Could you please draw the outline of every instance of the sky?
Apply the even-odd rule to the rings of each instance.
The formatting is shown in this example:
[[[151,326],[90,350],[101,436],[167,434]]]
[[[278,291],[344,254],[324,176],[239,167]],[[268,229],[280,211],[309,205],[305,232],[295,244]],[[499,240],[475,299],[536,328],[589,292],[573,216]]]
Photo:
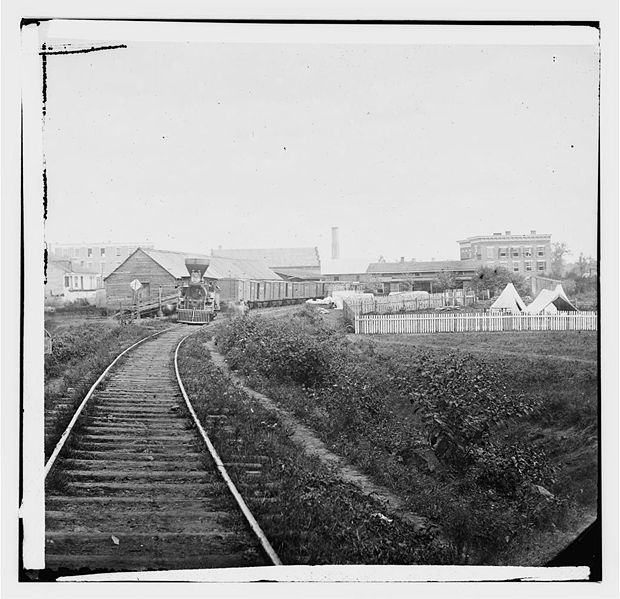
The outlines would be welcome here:
[[[47,243],[150,241],[158,248],[203,253],[219,246],[226,248],[317,246],[323,259],[331,258],[331,227],[339,226],[341,258],[459,259],[458,239],[501,231],[550,233],[553,241],[567,242],[575,261],[580,253],[595,256],[597,236],[598,47],[594,45],[453,44],[445,43],[219,43],[128,41],[127,48],[82,54],[49,56],[44,144],[48,181]]]

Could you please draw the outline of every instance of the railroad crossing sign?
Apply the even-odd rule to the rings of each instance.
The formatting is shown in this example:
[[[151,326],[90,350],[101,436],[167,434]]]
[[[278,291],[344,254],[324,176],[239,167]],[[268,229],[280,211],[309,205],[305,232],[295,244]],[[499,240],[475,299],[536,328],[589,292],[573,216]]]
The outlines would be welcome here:
[[[135,291],[136,291],[142,287],[142,285],[139,280],[135,279],[130,283],[130,287]]]

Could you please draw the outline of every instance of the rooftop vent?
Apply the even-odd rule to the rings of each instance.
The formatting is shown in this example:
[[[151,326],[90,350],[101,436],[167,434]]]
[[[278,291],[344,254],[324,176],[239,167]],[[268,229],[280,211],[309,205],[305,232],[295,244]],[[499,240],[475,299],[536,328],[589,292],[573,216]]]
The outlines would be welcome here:
[[[530,233],[531,235],[535,235],[536,234],[536,230],[531,230]]]
[[[501,232],[496,232],[492,234],[495,236],[500,236],[502,235]]]
[[[511,232],[512,231],[509,230],[505,231],[505,235],[508,236],[512,235],[511,234]]]

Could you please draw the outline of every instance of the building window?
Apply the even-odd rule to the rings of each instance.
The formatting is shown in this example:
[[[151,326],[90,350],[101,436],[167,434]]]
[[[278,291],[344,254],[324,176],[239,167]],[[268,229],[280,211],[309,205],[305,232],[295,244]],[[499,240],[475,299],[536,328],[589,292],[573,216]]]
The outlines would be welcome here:
[[[544,256],[545,252],[543,251],[545,250],[544,246],[538,246],[537,249],[537,256],[541,257]]]
[[[530,247],[525,247],[523,251],[524,256],[527,257],[531,257],[532,255],[532,248]]]
[[[88,257],[92,257],[93,251],[93,249],[92,248],[88,248],[87,251],[87,255]]]
[[[512,248],[511,252],[513,258],[518,258],[520,254],[519,248]]]
[[[494,257],[494,248],[492,247],[488,247],[486,248],[487,252],[487,259],[493,259]]]
[[[499,257],[501,258],[505,258],[507,255],[507,248],[499,248]]]
[[[525,270],[527,271],[531,271],[532,269],[532,262],[530,261],[526,261],[525,264]]]
[[[101,257],[105,257],[106,252],[105,247],[101,247],[103,248],[100,248],[100,255]]]
[[[73,278],[73,284],[74,282],[73,288],[76,289],[78,288],[78,278],[79,277],[75,276]]]
[[[546,265],[545,261],[537,261],[537,270],[540,271],[545,271],[545,267]]]
[[[121,249],[122,248],[118,247],[116,249],[116,257],[121,256]]]
[[[70,282],[70,278],[67,274],[65,277],[64,275],[64,286],[67,288],[69,288],[71,283]]]
[[[518,263],[513,263],[513,270],[514,272],[518,272],[520,268]]]

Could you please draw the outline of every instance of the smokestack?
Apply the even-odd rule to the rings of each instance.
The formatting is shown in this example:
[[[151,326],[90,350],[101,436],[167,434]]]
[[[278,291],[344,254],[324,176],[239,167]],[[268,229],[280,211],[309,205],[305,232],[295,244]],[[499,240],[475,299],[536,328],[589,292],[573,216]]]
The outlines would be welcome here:
[[[338,227],[332,227],[332,259],[339,259],[340,255],[339,250],[339,240],[338,235],[339,231]]]

